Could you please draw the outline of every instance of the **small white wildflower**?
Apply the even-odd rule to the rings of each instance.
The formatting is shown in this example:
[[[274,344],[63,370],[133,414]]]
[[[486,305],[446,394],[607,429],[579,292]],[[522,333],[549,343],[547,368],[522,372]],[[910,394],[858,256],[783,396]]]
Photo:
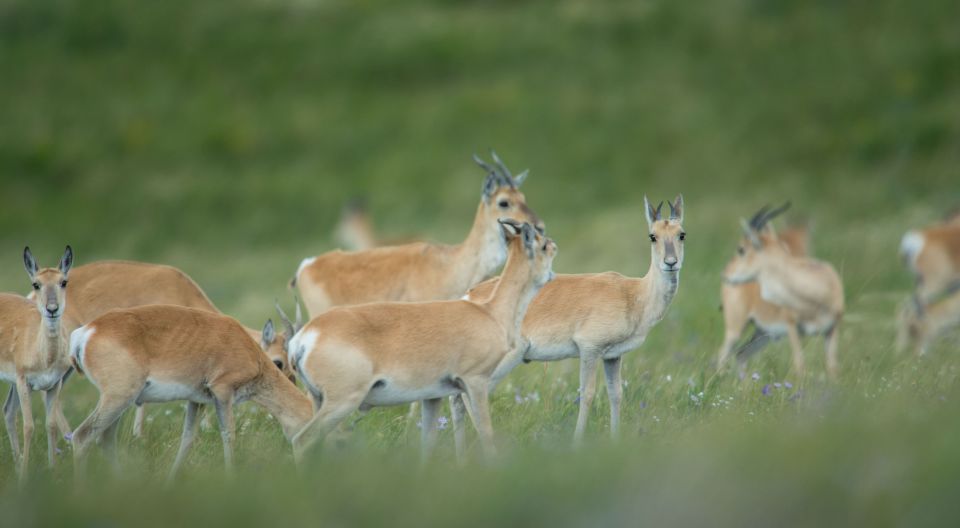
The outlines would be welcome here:
[[[672,376],[668,374],[668,375],[665,376],[665,378],[667,382],[671,382],[672,380]]]

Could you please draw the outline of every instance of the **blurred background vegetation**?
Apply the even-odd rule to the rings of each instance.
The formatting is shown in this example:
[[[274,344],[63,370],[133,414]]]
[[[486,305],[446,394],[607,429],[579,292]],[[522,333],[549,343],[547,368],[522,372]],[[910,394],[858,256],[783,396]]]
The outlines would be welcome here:
[[[421,473],[411,463],[414,437],[400,410],[374,412],[356,424],[352,450],[317,461],[316,471],[297,477],[278,427],[252,408],[240,440],[249,473],[226,485],[216,475],[220,467],[219,436],[209,429],[194,454],[196,472],[179,491],[159,493],[105,479],[111,499],[89,490],[65,494],[70,464],[38,482],[29,501],[12,488],[9,448],[0,449],[1,507],[23,525],[115,522],[189,520],[217,523],[331,522],[571,524],[652,522],[658,524],[922,524],[956,516],[960,463],[957,393],[956,335],[947,337],[926,362],[893,354],[893,312],[911,285],[895,254],[903,231],[933,221],[960,200],[960,3],[949,0],[810,1],[728,0],[695,3],[660,0],[527,1],[245,0],[228,1],[0,0],[0,290],[27,292],[19,252],[29,243],[43,263],[53,264],[67,242],[74,246],[79,264],[109,257],[175,264],[196,278],[222,310],[250,325],[261,326],[301,258],[335,248],[331,233],[344,201],[365,195],[381,234],[457,242],[469,228],[484,175],[469,158],[494,147],[514,170],[532,169],[524,192],[562,249],[554,267],[563,272],[614,270],[639,276],[649,261],[641,204],[644,193],[657,201],[684,192],[689,236],[681,289],[667,318],[627,361],[626,440],[618,446],[603,445],[606,403],[598,403],[591,426],[601,448],[574,454],[566,448],[575,418],[576,368],[562,365],[521,367],[496,394],[495,424],[509,454],[495,469],[452,470],[449,455]],[[782,199],[793,201],[798,218],[813,224],[815,254],[835,264],[845,280],[849,314],[842,338],[843,384],[831,388],[813,374],[804,389],[764,395],[759,388],[787,376],[789,355],[781,343],[753,362],[761,381],[711,377],[711,363],[722,335],[718,272],[735,247],[738,217]],[[147,440],[129,445],[127,480],[163,473],[173,456],[181,412],[174,406],[155,407]],[[68,386],[68,416],[77,424],[95,402],[95,391],[81,378]],[[812,372],[823,372],[820,343],[807,344]]]

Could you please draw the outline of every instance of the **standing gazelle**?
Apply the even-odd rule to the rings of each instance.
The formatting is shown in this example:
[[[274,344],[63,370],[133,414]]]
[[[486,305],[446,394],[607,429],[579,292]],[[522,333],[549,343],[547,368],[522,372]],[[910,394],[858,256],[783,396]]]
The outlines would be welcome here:
[[[670,206],[669,218],[662,215],[663,201],[654,209],[644,197],[644,207],[652,249],[649,270],[643,278],[629,278],[615,272],[569,275],[560,274],[541,290],[528,309],[522,332],[528,343],[524,361],[553,361],[578,357],[580,361],[580,404],[574,439],[578,446],[582,441],[587,421],[596,390],[596,374],[600,362],[604,364],[611,414],[611,433],[616,437],[619,431],[620,403],[622,398],[621,359],[624,354],[640,346],[653,326],[661,320],[677,291],[684,256],[683,199],[679,194]],[[467,298],[477,301],[487,298],[498,286],[498,279],[492,279],[469,291]],[[455,399],[453,404],[457,451],[463,452],[462,421],[462,403]]]
[[[725,333],[723,342],[718,354],[717,369],[722,370],[747,326],[751,321],[755,327],[752,337],[737,350],[736,358],[742,368],[748,356],[760,349],[771,340],[780,338],[787,335],[787,326],[792,316],[786,308],[769,303],[762,298],[759,286],[755,281],[737,285],[722,282],[721,294]],[[803,227],[791,227],[777,234],[780,242],[791,255],[801,257],[809,255],[809,231]]]
[[[913,299],[902,309],[897,347],[901,349],[912,343],[917,355],[922,355],[935,337],[949,327],[960,324],[960,214],[954,213],[940,223],[921,230],[912,230],[903,237],[901,245],[901,255],[915,280]]]
[[[24,249],[23,259],[35,293],[32,301],[18,295],[0,293],[0,379],[15,383],[17,399],[23,405],[17,405],[10,398],[4,408],[6,425],[15,460],[19,459],[18,471],[22,480],[26,477],[34,424],[30,396],[31,390],[44,391],[49,466],[54,466],[56,445],[61,433],[69,433],[70,429],[60,410],[59,396],[62,378],[70,366],[66,345],[66,335],[61,323],[65,308],[65,293],[68,275],[73,262],[73,251],[68,245],[58,267],[40,269],[29,248]],[[17,442],[16,419],[17,406],[19,406],[23,420],[23,444],[21,453]]]
[[[792,255],[779,241],[774,231],[768,225],[769,221],[786,210],[789,203],[773,211],[763,208],[749,222],[741,220],[744,238],[737,250],[737,254],[724,269],[724,281],[736,285],[755,281],[759,284],[761,296],[764,301],[783,308],[786,319],[785,329],[792,348],[794,370],[802,377],[804,370],[804,360],[800,335],[824,335],[826,342],[826,365],[828,377],[836,379],[838,372],[837,354],[840,324],[844,311],[844,299],[842,282],[838,273],[830,264],[808,257]]]
[[[353,305],[371,302],[452,300],[461,297],[469,288],[492,275],[503,265],[508,251],[497,219],[509,219],[543,229],[539,217],[527,206],[524,195],[518,189],[528,175],[526,171],[514,177],[494,153],[495,169],[475,156],[475,161],[488,172],[482,190],[482,197],[470,232],[463,243],[451,246],[423,242],[354,252],[333,251],[303,260],[290,286],[298,287],[310,317],[314,317],[334,306]]]
[[[488,405],[489,393],[498,381],[520,362],[525,348],[520,327],[529,302],[553,274],[551,267],[557,246],[530,225],[503,219],[500,223],[508,242],[508,256],[499,287],[481,302],[464,300],[411,303],[377,303],[332,309],[312,319],[293,339],[290,346],[290,360],[314,399],[321,404],[313,419],[294,439],[295,454],[300,460],[306,451],[353,411],[378,406],[398,405],[423,400],[423,452],[425,458],[434,444],[436,413],[443,397],[465,392],[471,417],[478,431],[485,454],[491,457],[494,453],[493,432]]]
[[[202,404],[214,404],[219,422],[227,470],[232,464],[233,406],[250,399],[266,408],[279,422],[287,438],[292,438],[312,416],[310,399],[279,371],[240,323],[229,317],[212,312],[170,305],[151,305],[109,312],[72,332],[70,340],[70,356],[74,366],[98,388],[100,395],[96,408],[74,433],[75,453],[78,474],[82,475],[86,455],[93,442],[103,436],[105,449],[115,461],[115,443],[119,419],[126,408],[134,403],[188,401],[181,443],[170,476],[175,476],[193,442],[196,431],[196,417]],[[273,334],[273,323],[268,321],[263,334]]]

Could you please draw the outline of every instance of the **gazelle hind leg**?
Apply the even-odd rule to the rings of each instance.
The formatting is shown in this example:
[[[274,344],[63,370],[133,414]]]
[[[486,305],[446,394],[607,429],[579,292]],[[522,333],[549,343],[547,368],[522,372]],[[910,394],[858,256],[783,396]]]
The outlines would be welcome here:
[[[136,407],[133,428],[133,435],[136,439],[142,437],[143,431],[143,427],[145,419],[145,408],[143,404],[138,404]]]
[[[215,399],[214,403],[218,420],[224,451],[225,469],[228,474],[232,473],[233,467],[233,448],[232,443],[235,430],[235,424],[233,410],[233,400],[232,393],[224,397]]]
[[[85,479],[87,456],[90,449],[97,440],[113,425],[119,420],[126,408],[134,402],[140,390],[138,390],[133,392],[116,394],[102,393],[94,410],[78,427],[73,435],[75,476],[78,481]]]
[[[59,396],[60,386],[59,383],[52,389],[44,392],[45,418],[45,422],[48,445],[48,467],[53,468],[56,463],[56,456],[57,446],[60,435],[57,420],[56,410],[59,404]]]
[[[179,473],[180,468],[191,448],[195,439],[199,421],[197,419],[199,412],[202,408],[201,404],[193,402],[189,402],[186,409],[181,440],[175,460],[168,476],[168,483],[173,481]]]
[[[579,408],[577,421],[574,436],[574,447],[582,446],[585,429],[594,397],[596,392],[596,375],[598,364],[599,354],[592,350],[581,350],[580,361],[580,381]]]
[[[435,446],[437,437],[437,418],[442,401],[440,398],[422,400],[421,405],[421,463],[426,463]]]
[[[604,370],[610,408],[610,429],[611,437],[615,440],[619,438],[620,426],[620,414],[623,389],[621,371],[622,364],[621,357],[618,357],[604,360]]]
[[[839,329],[837,324],[828,331],[825,337],[826,369],[828,376],[831,381],[836,381],[839,375],[838,352]]]
[[[19,409],[20,402],[17,390],[15,385],[11,385],[8,395],[3,408],[4,416],[7,432],[12,449],[14,463],[19,460],[20,452],[17,424],[17,413]]]
[[[324,394],[322,407],[315,413],[313,417],[301,431],[295,435],[292,441],[295,460],[298,465],[302,464],[306,453],[336,427],[344,419],[351,413],[358,410],[368,391],[359,390],[341,397],[334,397],[329,394]]]
[[[464,399],[464,395],[461,393],[450,397],[450,404],[455,446],[456,457],[458,464],[462,465],[465,463],[466,449],[466,437],[465,422],[467,410]]]
[[[798,330],[795,324],[791,323],[787,325],[787,331],[792,353],[793,367],[794,371],[798,377],[803,377],[805,371],[805,367],[803,349]]]
[[[491,417],[489,409],[489,388],[487,379],[464,380],[467,400],[467,409],[477,431],[485,457],[488,461],[492,461],[496,456],[496,449]]]

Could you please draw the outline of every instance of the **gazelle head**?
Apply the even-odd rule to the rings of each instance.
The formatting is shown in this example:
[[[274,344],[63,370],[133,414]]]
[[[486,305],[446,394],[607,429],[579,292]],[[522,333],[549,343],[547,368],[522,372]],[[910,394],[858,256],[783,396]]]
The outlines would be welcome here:
[[[65,298],[69,272],[73,263],[73,253],[72,249],[68,244],[57,268],[48,268],[40,269],[29,247],[25,247],[23,256],[25,268],[32,283],[33,290],[32,297],[42,317],[50,324],[58,323],[65,310],[66,304]]]
[[[732,284],[741,284],[755,280],[759,274],[763,259],[770,254],[776,252],[786,252],[769,222],[774,218],[789,209],[791,203],[787,203],[771,211],[769,206],[764,206],[748,221],[741,218],[741,227],[744,235],[738,246],[736,254],[728,263],[723,273],[725,281]]]
[[[526,204],[525,197],[519,188],[525,180],[528,174],[527,169],[514,177],[495,152],[491,151],[494,166],[489,165],[474,153],[474,161],[487,172],[482,189],[482,207],[486,217],[492,226],[498,219],[510,219],[520,224],[529,223],[541,234],[545,233],[545,227],[543,221]]]
[[[520,223],[510,219],[500,219],[499,221],[508,244],[521,244],[528,261],[531,275],[531,280],[536,287],[541,287],[554,278],[554,273],[552,269],[552,262],[557,252],[557,245],[553,240],[547,237],[529,223]]]
[[[656,208],[652,207],[645,195],[644,200],[645,213],[649,231],[648,235],[652,245],[652,261],[662,272],[671,273],[678,273],[683,265],[685,232],[683,228],[684,203],[682,195],[678,195],[673,202],[668,202],[670,212],[668,218],[664,218],[662,213],[663,201]]]
[[[299,300],[295,295],[295,322],[292,322],[279,304],[279,300],[275,302],[275,306],[284,327],[284,335],[279,340],[281,345],[272,353],[268,353],[275,363],[284,373],[290,377],[291,381],[295,381],[295,376],[293,370],[296,368],[289,359],[290,348],[290,343],[294,336],[301,330],[304,325],[302,318],[302,312]]]

